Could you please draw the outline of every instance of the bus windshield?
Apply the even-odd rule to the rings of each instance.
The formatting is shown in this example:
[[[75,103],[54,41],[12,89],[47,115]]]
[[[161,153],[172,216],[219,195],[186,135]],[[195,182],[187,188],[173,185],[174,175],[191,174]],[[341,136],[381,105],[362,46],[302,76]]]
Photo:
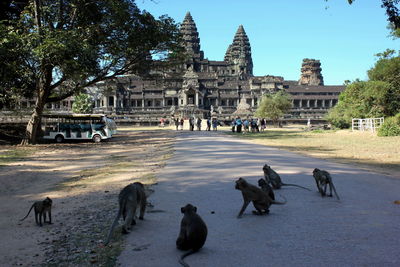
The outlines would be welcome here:
[[[42,115],[42,123],[43,139],[50,139],[60,143],[66,140],[92,140],[97,143],[110,138],[116,133],[117,129],[115,121],[100,114],[81,114],[65,115],[56,114],[52,115]]]

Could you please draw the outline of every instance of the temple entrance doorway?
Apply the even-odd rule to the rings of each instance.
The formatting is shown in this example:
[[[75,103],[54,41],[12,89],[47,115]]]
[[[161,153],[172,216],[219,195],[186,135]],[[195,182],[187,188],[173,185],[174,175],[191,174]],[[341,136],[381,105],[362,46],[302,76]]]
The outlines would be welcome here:
[[[193,94],[188,94],[187,99],[187,104],[190,105],[194,105],[195,103],[195,95]]]

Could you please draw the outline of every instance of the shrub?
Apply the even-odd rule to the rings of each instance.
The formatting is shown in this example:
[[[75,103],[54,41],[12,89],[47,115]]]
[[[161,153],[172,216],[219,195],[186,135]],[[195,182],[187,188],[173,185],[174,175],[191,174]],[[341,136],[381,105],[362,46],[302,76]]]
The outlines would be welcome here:
[[[385,120],[383,124],[378,130],[378,136],[400,136],[400,114],[399,112],[396,116],[385,118]]]

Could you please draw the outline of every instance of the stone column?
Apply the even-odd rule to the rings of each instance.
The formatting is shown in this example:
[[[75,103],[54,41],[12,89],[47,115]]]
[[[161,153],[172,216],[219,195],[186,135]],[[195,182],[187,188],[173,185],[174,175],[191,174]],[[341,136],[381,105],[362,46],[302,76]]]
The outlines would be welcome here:
[[[310,108],[310,100],[307,100],[307,108]]]
[[[333,104],[333,100],[331,98],[329,101],[329,107],[332,108]]]

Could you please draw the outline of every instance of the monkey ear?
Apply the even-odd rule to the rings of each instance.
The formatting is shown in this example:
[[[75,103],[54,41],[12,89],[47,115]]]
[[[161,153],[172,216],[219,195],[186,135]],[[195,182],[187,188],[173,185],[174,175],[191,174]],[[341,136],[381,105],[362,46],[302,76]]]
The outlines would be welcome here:
[[[181,213],[185,213],[185,208],[183,207],[181,207]]]
[[[197,212],[197,208],[198,207],[194,206],[193,207],[194,212]]]

